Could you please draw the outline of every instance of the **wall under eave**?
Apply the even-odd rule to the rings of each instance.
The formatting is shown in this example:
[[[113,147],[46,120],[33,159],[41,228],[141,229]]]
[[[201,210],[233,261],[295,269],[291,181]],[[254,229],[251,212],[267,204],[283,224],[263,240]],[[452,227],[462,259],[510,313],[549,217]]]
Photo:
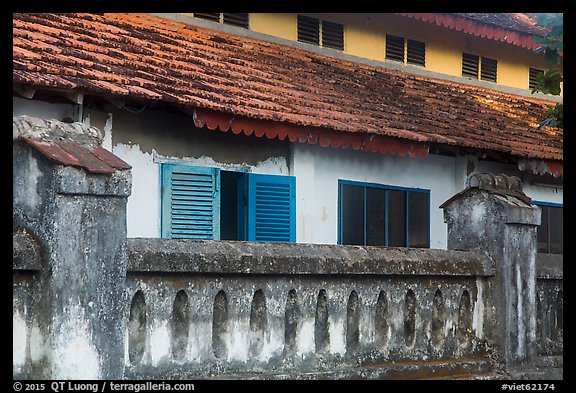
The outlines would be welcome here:
[[[446,249],[446,226],[443,221],[442,211],[437,207],[460,189],[456,188],[458,173],[465,178],[465,167],[456,172],[456,158],[431,154],[425,159],[362,152],[349,149],[325,149],[316,145],[294,144],[293,149],[294,174],[297,180],[297,241],[307,243],[336,244],[338,237],[338,180],[345,180],[386,185],[430,190],[430,248]]]
[[[225,134],[217,130],[199,129],[194,125],[192,116],[166,113],[146,110],[136,115],[125,111],[114,111],[112,123],[112,152],[133,166],[133,192],[128,201],[128,237],[160,237],[160,163],[165,162],[179,162],[195,166],[216,167],[226,170],[241,170],[254,173],[281,174],[288,174],[288,164],[289,146],[287,142],[271,141],[264,138],[248,138],[242,135]]]
[[[190,165],[214,167],[258,173],[292,175],[296,177],[296,241],[302,243],[336,244],[338,233],[338,179],[430,190],[430,248],[447,248],[447,230],[439,205],[464,188],[466,176],[474,170],[518,176],[523,175],[515,165],[481,160],[472,156],[448,156],[433,154],[424,159],[364,152],[347,149],[322,148],[318,145],[301,144],[222,132],[218,130],[197,129],[190,115],[162,112],[145,109],[140,113],[133,113],[108,105],[101,109],[85,104],[84,114],[90,117],[90,123],[102,132],[104,139],[103,146],[132,166],[132,192],[128,199],[127,210],[128,237],[160,237],[160,163],[181,161]],[[74,113],[74,104],[54,104],[14,97],[13,115],[26,114],[37,117],[62,119]],[[525,181],[525,193],[536,201],[563,203],[563,189],[537,186]]]

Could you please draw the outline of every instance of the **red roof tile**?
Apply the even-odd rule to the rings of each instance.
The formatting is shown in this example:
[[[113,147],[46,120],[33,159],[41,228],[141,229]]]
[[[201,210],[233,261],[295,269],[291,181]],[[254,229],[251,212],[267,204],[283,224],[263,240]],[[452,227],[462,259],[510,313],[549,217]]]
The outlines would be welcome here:
[[[131,169],[131,166],[115,155],[100,146],[101,138],[99,131],[92,127],[86,127],[80,123],[66,123],[54,120],[46,120],[23,116],[13,118],[13,123],[15,138],[26,142],[52,161],[62,165],[80,167],[92,173],[113,173],[117,170]]]
[[[529,49],[535,49],[540,46],[534,40],[533,35],[540,36],[544,36],[548,31],[547,29],[536,25],[536,22],[531,19],[526,15],[521,13],[399,13],[399,15],[405,16],[459,31],[469,34],[499,41]]]
[[[536,21],[532,19],[527,15],[522,13],[457,13],[453,14],[482,23],[492,25],[506,29],[528,34],[532,34],[540,36],[546,35],[549,31],[545,28],[537,25]]]
[[[536,129],[536,125],[546,116],[547,101],[490,90],[485,88],[403,73],[329,57],[282,45],[210,30],[148,15],[132,14],[13,14],[15,36],[23,38],[14,41],[13,79],[15,83],[104,95],[126,97],[151,105],[159,101],[185,109],[202,108],[221,113],[220,125],[234,117],[279,122],[316,130],[312,140],[328,143],[319,130],[326,129],[347,134],[375,135],[398,138],[416,143],[437,143],[490,150],[516,156],[562,161],[562,130]],[[54,48],[49,52],[42,49],[47,45]],[[289,138],[303,139],[294,135]]]

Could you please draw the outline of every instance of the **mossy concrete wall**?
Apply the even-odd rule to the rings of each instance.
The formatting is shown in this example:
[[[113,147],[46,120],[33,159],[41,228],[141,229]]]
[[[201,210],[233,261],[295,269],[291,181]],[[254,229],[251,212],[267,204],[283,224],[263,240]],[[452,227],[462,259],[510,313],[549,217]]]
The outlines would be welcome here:
[[[385,377],[386,373],[408,371],[418,363],[443,364],[435,369],[420,368],[420,376],[430,376],[439,369],[468,369],[468,373],[490,370],[489,350],[484,333],[484,302],[491,292],[489,279],[495,272],[493,261],[483,252],[297,244],[284,244],[172,239],[128,239],[128,289],[132,302],[124,309],[129,321],[128,337],[127,376],[151,378],[257,377],[302,378],[308,374],[339,373],[371,369],[371,377]],[[405,363],[404,367],[388,367],[396,362]],[[403,377],[417,375],[412,371]]]
[[[89,173],[82,168],[58,165],[23,141],[18,137],[25,135],[43,139],[67,138],[71,143],[84,144],[87,134],[77,134],[71,125],[59,122],[52,130],[46,122],[15,121],[13,151],[13,226],[14,238],[13,281],[14,285],[13,306],[14,347],[13,374],[15,378],[50,379],[115,379],[123,377],[124,319],[121,306],[125,302],[126,242],[126,201],[130,191],[130,171],[117,171],[113,174]]]
[[[65,138],[82,146],[94,130],[31,119],[15,122],[13,150],[13,377],[17,379],[150,379],[206,378],[287,379],[486,377],[500,371],[523,378],[562,377],[563,350],[563,278],[561,258],[536,256],[536,230],[541,212],[523,192],[518,178],[473,173],[469,178],[467,188],[442,204],[449,230],[449,250],[141,238],[126,239],[126,202],[132,185],[129,169],[105,174],[55,162],[42,138]],[[25,134],[38,139],[34,148],[19,137]]]

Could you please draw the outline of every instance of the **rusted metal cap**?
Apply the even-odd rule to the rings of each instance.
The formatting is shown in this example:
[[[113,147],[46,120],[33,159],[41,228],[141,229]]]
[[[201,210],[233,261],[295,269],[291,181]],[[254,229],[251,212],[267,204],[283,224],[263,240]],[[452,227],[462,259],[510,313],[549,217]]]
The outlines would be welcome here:
[[[50,160],[62,165],[80,167],[92,173],[113,173],[117,170],[131,169],[131,166],[115,155],[100,146],[102,140],[100,132],[96,127],[86,126],[81,123],[67,123],[56,120],[47,120],[26,116],[13,117],[13,139],[26,142]]]

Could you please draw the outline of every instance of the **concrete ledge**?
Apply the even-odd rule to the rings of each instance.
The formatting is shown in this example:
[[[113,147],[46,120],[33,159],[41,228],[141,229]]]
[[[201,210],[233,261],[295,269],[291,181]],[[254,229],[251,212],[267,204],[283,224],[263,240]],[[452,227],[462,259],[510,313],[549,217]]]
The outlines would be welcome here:
[[[546,254],[538,253],[536,256],[536,272],[537,278],[542,279],[563,279],[563,254]]]
[[[314,274],[393,275],[490,276],[495,274],[494,262],[484,251],[461,251],[429,249],[386,248],[357,246],[269,243],[180,239],[132,238],[127,240],[128,272],[141,272],[247,274]]]
[[[200,376],[194,375],[192,379],[221,380],[407,380],[430,379],[490,379],[493,371],[489,358],[464,358],[462,359],[451,359],[432,362],[428,361],[404,362],[385,362],[373,365],[365,365],[338,370],[328,370],[305,372],[254,372]],[[168,378],[173,379],[181,379],[190,370],[174,368]],[[126,377],[136,379],[142,376],[136,374],[132,375],[128,372]],[[153,375],[149,378],[165,378],[165,374],[157,376]]]

